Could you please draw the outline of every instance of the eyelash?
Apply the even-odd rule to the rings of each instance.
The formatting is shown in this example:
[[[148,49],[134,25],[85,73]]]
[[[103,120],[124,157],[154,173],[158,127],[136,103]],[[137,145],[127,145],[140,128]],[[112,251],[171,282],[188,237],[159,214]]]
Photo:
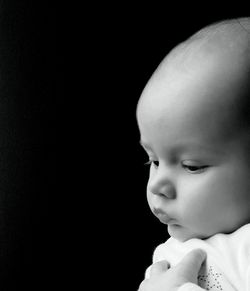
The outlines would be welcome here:
[[[159,166],[159,162],[158,161],[150,160],[148,161],[143,165],[147,165],[151,166],[149,165],[154,164],[154,166],[158,167]]]
[[[206,166],[194,166],[182,165],[182,166],[185,170],[186,168],[188,172],[193,173],[200,173],[204,172],[207,167],[208,169],[208,166],[204,165]],[[195,170],[191,170],[192,167],[194,169],[195,167]]]
[[[201,166],[194,166],[182,164],[182,167],[188,171],[190,173],[195,173],[199,172],[200,173],[202,172],[207,168],[209,167],[207,165]],[[149,165],[153,164],[156,167],[160,166],[158,161],[150,160],[144,164],[145,165]]]

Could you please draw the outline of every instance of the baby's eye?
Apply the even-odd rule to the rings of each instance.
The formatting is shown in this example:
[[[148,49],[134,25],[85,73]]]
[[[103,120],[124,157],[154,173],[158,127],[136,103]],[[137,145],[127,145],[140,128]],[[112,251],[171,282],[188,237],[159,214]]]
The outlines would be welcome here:
[[[160,166],[159,165],[159,161],[153,160],[150,160],[144,164],[147,165],[151,165],[152,164],[156,167]]]
[[[208,169],[208,166],[206,165],[202,166],[190,165],[184,164],[182,165],[185,170],[191,173],[196,174],[204,172],[207,167]]]

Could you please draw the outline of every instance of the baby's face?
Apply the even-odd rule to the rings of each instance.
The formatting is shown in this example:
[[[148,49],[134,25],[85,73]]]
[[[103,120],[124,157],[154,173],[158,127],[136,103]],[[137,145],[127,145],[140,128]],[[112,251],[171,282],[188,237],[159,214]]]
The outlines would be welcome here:
[[[180,241],[184,241],[193,238],[206,238],[218,233],[229,233],[246,223],[250,222],[250,161],[244,134],[240,132],[234,114],[234,109],[236,105],[234,96],[241,94],[240,86],[236,85],[233,80],[237,80],[238,72],[229,73],[228,66],[217,65],[216,61],[211,65],[211,60],[206,62],[187,73],[177,70],[171,70],[171,75],[166,71],[163,76],[153,78],[150,84],[144,92],[138,106],[137,116],[141,137],[141,142],[151,161],[149,178],[147,186],[147,197],[150,208],[161,221],[167,225],[169,234]]]

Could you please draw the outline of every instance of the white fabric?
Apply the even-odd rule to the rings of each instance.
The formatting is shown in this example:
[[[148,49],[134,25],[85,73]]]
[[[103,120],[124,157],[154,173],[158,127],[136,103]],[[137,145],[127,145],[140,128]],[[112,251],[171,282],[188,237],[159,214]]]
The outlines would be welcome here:
[[[250,291],[250,224],[246,224],[231,234],[217,234],[205,240],[197,239],[191,239],[185,242],[180,242],[173,238],[168,239],[166,242],[158,246],[154,252],[153,259],[153,263],[163,260],[167,260],[171,266],[175,266],[187,253],[194,249],[199,248],[203,249],[207,254],[207,258],[198,275],[198,284],[201,288],[198,287],[192,284],[186,284],[179,289],[179,291],[200,290],[206,290],[245,291]],[[149,266],[144,277],[149,278],[150,270]]]
[[[204,289],[199,287],[199,286],[196,285],[191,283],[187,283],[183,285],[177,290],[180,291],[204,291]]]

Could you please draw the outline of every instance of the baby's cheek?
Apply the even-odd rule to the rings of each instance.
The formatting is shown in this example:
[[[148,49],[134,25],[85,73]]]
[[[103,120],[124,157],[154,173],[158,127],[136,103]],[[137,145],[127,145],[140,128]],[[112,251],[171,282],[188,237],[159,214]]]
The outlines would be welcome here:
[[[147,186],[146,192],[146,196],[148,204],[151,210],[152,210],[152,205],[153,195],[149,190]]]
[[[204,193],[195,199],[191,199],[185,203],[182,210],[183,216],[183,222],[187,228],[188,228],[196,234],[201,236],[210,236],[218,232],[230,231],[233,226],[234,222],[235,215],[230,210],[228,203],[218,196],[218,192],[210,192],[208,196],[208,193]],[[217,190],[213,189],[215,191]]]
[[[211,218],[212,220],[216,215],[217,217],[215,207],[217,210],[218,204],[219,203],[220,204],[215,197],[211,197],[214,195],[209,195],[209,193],[202,193],[198,192],[196,194],[194,190],[189,196],[188,194],[179,206],[179,212],[181,216],[182,219],[188,224],[190,224],[198,227],[202,225],[204,227],[211,222]]]

